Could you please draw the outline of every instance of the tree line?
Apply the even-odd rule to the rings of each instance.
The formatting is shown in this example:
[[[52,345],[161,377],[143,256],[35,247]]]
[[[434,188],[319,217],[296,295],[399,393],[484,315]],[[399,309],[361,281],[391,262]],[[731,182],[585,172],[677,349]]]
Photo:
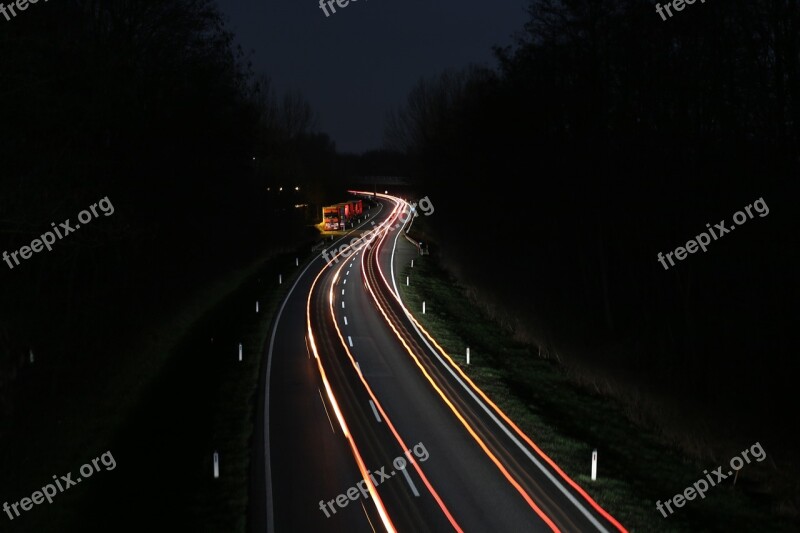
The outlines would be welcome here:
[[[699,5],[664,23],[651,3],[638,0],[532,0],[513,46],[495,48],[496,67],[475,65],[418,81],[404,103],[387,115],[385,144],[411,156],[416,174],[438,208],[432,220],[445,260],[482,298],[485,305],[513,323],[515,334],[540,345],[545,356],[562,359],[584,380],[627,401],[634,415],[671,430],[684,445],[700,433],[712,439],[767,438],[790,453],[794,441],[784,421],[791,417],[794,359],[793,348],[798,262],[796,241],[800,111],[800,17],[795,0],[736,0]],[[755,220],[665,272],[656,255],[674,250],[707,228],[762,197],[771,215]]]
[[[254,73],[249,56],[237,45],[214,1],[208,0],[67,0],[45,4],[0,26],[0,96],[0,247],[10,252],[30,243],[54,223],[66,220],[107,195],[116,212],[56,243],[52,252],[40,253],[12,271],[3,264],[0,315],[0,414],[9,415],[31,348],[61,372],[92,368],[91,359],[144,324],[150,311],[240,264],[308,237],[308,217],[292,206],[311,201],[321,204],[337,184],[336,145],[317,129],[316,113],[300,92],[278,93],[267,75]],[[271,184],[299,185],[297,194],[275,194]]]

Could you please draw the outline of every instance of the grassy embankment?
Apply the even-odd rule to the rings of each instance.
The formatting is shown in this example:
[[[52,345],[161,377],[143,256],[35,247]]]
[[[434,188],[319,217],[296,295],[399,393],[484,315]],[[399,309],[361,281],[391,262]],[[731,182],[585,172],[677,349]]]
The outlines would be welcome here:
[[[36,452],[47,460],[25,468],[21,497],[28,496],[57,474],[72,472],[75,480],[80,466],[109,449],[118,463],[114,470],[102,471],[54,498],[53,505],[39,505],[9,524],[12,531],[140,531],[149,524],[195,531],[246,531],[251,445],[260,372],[273,314],[309,256],[308,246],[301,251],[264,257],[197,291],[191,299],[178,303],[165,302],[163,309],[153,313],[152,325],[136,341],[115,346],[114,365],[90,397],[70,399],[70,408],[58,413],[58,431],[52,452]],[[212,480],[212,451],[218,451],[221,458],[221,478]],[[238,362],[238,342],[243,346],[244,360]]]
[[[478,386],[578,483],[631,531],[794,531],[793,526],[769,513],[775,502],[754,493],[755,480],[763,480],[769,473],[766,462],[749,464],[742,468],[735,488],[729,480],[709,490],[705,499],[689,501],[666,519],[655,508],[656,499],[663,501],[678,493],[720,465],[696,463],[662,443],[657,432],[638,426],[627,417],[625,407],[614,400],[577,385],[558,362],[540,358],[536,347],[515,341],[512,333],[488,318],[477,302],[471,300],[466,289],[438,263],[435,248],[430,256],[416,257],[413,269],[409,265],[398,271],[398,285],[409,309],[420,310],[424,300],[427,305],[427,314],[415,313],[416,317]],[[598,479],[592,482],[590,475],[592,449],[598,449]],[[427,221],[419,217],[410,234],[425,234]],[[470,347],[471,365],[466,365],[466,347]],[[406,287],[405,276],[411,276],[412,283]],[[721,464],[728,471],[728,457]]]

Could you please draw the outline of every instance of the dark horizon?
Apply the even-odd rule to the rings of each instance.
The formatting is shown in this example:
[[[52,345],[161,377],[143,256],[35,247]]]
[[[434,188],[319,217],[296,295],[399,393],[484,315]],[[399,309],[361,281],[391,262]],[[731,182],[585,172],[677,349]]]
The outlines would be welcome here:
[[[513,45],[512,34],[519,31],[526,17],[524,0],[505,1],[491,4],[450,0],[433,4],[419,1],[403,2],[358,0],[326,18],[316,2],[298,2],[282,3],[251,0],[218,0],[243,51],[252,54],[254,71],[270,75],[279,92],[300,90],[320,115],[319,130],[328,133],[336,143],[338,150],[345,153],[359,153],[382,148],[384,114],[405,102],[406,96],[419,79],[430,77],[445,69],[460,69],[471,63],[496,66],[491,47]]]

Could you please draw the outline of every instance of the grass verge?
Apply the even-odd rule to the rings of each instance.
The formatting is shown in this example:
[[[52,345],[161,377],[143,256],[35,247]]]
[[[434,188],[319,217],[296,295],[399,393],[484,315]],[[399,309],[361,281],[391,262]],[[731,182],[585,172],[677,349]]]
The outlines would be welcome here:
[[[435,255],[416,257],[413,269],[408,266],[397,273],[397,282],[408,309],[421,309],[423,300],[427,302],[427,314],[416,313],[416,317],[479,387],[546,453],[570,476],[631,531],[796,531],[796,526],[772,513],[775,503],[765,496],[756,493],[758,483],[753,480],[769,476],[767,462],[746,464],[740,472],[735,487],[729,480],[709,489],[705,499],[689,501],[666,518],[655,508],[656,501],[669,499],[720,465],[698,464],[661,442],[658,434],[636,425],[626,416],[624,407],[614,400],[577,385],[558,362],[540,358],[536,347],[518,342],[499,324],[489,319],[477,303],[470,300],[467,290],[438,263]],[[592,449],[598,449],[598,480],[589,478]],[[424,222],[418,220],[412,232],[425,232]],[[406,287],[405,278],[413,272],[414,283]],[[466,347],[470,347],[471,365],[466,365]],[[728,469],[727,460],[721,465]]]
[[[25,469],[24,486],[7,496],[23,498],[49,482],[53,474],[72,472],[75,480],[80,466],[108,450],[116,460],[116,469],[99,472],[57,496],[51,505],[38,505],[9,524],[11,531],[142,531],[154,525],[178,531],[245,531],[252,432],[260,368],[273,313],[308,257],[308,246],[303,251],[266,256],[224,277],[179,304],[167,305],[135,344],[120,347],[103,383],[96,383],[90,394],[74,394],[67,409],[53,409],[56,429],[52,440],[31,442],[32,455],[46,459]],[[221,456],[221,478],[212,479],[212,453],[216,450]],[[238,343],[242,342],[243,360],[238,362]],[[40,421],[31,428],[44,432]]]

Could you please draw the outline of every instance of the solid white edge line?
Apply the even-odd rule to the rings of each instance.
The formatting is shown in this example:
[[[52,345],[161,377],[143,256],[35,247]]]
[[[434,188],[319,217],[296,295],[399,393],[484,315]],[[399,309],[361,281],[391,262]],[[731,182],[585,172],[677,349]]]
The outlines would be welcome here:
[[[605,533],[611,533],[580,503],[562,484],[531,452],[526,445],[522,444],[518,439],[495,415],[485,404],[463,381],[450,366],[444,361],[436,350],[432,347],[413,321],[409,321],[418,336],[430,351],[461,386],[517,446],[545,475],[590,522],[601,531]],[[402,304],[402,299],[397,286],[394,274],[394,257],[398,239],[402,232],[402,228],[396,235],[393,245],[391,257],[391,270],[392,282],[396,295]],[[411,314],[406,310],[406,316]]]
[[[284,310],[288,301],[299,282],[311,266],[318,260],[324,257],[320,254],[313,259],[309,263],[298,276],[283,301],[275,317],[275,322],[270,337],[270,341],[267,356],[267,371],[264,395],[265,416],[269,419],[269,395],[272,357],[274,349],[274,343],[278,326]],[[267,533],[274,533],[274,507],[272,495],[271,463],[269,421],[265,425],[265,459],[267,502]],[[337,244],[355,231],[362,228],[367,223],[365,222],[345,235],[333,244]],[[382,210],[382,204],[378,212],[379,214]],[[344,308],[344,301],[341,306]]]

